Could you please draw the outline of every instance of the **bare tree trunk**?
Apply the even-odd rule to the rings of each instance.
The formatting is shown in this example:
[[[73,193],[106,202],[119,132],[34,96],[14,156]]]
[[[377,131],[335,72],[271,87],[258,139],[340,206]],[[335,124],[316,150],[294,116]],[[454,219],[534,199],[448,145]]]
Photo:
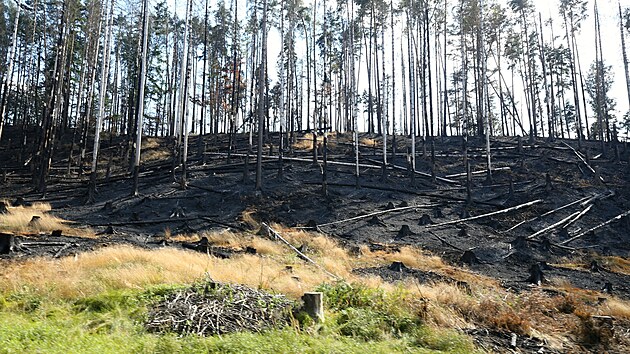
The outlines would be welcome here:
[[[8,68],[5,75],[5,79],[3,83],[1,103],[0,104],[0,140],[2,137],[3,127],[5,119],[6,108],[7,104],[9,87],[13,79],[12,75],[13,75],[14,60],[17,49],[17,35],[19,23],[20,13],[22,4],[22,0],[17,0],[17,3],[13,31],[11,48],[9,52],[7,60],[8,64]]]
[[[100,134],[105,112],[105,99],[108,83],[108,79],[110,55],[110,46],[113,21],[113,13],[115,0],[110,0],[110,8],[107,19],[107,29],[105,41],[103,47],[103,62],[101,68],[101,80],[98,103],[99,107],[98,115],[96,120],[93,153],[91,172],[88,190],[88,202],[90,203],[94,202],[96,190],[97,169],[99,149],[100,149]]]
[[[144,102],[145,94],[144,94],[146,79],[146,74],[148,43],[148,25],[149,19],[148,0],[143,0],[143,27],[141,56],[140,65],[140,70],[138,96],[138,108],[136,114],[136,143],[134,161],[133,186],[132,196],[138,196],[138,185],[142,138],[144,111]]]
[[[265,98],[266,65],[267,47],[267,13],[268,5],[267,0],[263,0],[264,4],[263,6],[262,29],[262,35],[261,60],[259,68],[258,93],[259,98],[258,107],[258,148],[257,155],[256,178],[256,183],[255,187],[258,191],[262,190],[262,166],[263,134],[265,115],[266,111],[265,106],[266,105]]]
[[[625,36],[624,32],[622,12],[620,3],[618,2],[620,22],[619,21],[622,47],[623,62],[624,64],[626,84],[627,88],[628,100],[628,104],[630,107],[630,73],[625,43]]]

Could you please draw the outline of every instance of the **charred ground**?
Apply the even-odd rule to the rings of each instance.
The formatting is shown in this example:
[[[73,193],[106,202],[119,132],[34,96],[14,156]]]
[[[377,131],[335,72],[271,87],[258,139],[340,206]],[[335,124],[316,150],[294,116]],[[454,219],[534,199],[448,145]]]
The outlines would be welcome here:
[[[491,138],[493,177],[487,178],[484,141],[475,138],[467,141],[472,175],[468,194],[461,137],[434,138],[434,178],[432,178],[431,142],[418,140],[417,172],[413,177],[408,169],[407,138],[397,137],[397,154],[388,156],[390,167],[383,173],[380,137],[361,135],[359,187],[354,174],[354,153],[350,135],[337,134],[328,136],[326,168],[322,162],[323,142],[318,140],[318,159],[313,161],[312,138],[308,135],[295,138],[291,147],[284,150],[282,162],[277,157],[279,136],[269,136],[263,159],[263,189],[255,191],[255,154],[248,150],[248,135],[192,138],[186,189],[179,183],[180,169],[172,170],[172,141],[155,138],[146,140],[140,178],[140,196],[131,197],[132,185],[127,169],[124,147],[114,139],[104,139],[97,194],[95,203],[86,203],[89,166],[76,166],[76,157],[68,170],[68,147],[57,150],[46,194],[32,187],[29,148],[5,141],[0,151],[3,173],[0,197],[14,203],[50,202],[54,214],[96,233],[96,238],[57,237],[45,239],[51,246],[33,243],[33,232],[16,233],[17,244],[27,244],[2,257],[12,259],[41,255],[62,256],[118,243],[129,243],[143,247],[182,246],[181,242],[169,241],[168,236],[191,234],[213,229],[251,230],[249,221],[277,223],[293,227],[310,227],[336,238],[348,249],[360,252],[360,246],[367,245],[372,249],[394,249],[407,245],[417,246],[443,258],[449,262],[497,279],[505,289],[522,292],[538,287],[557,292],[564,288],[576,288],[630,300],[630,267],[627,260],[630,253],[630,216],[621,217],[591,232],[584,232],[630,210],[630,148],[627,143],[610,143],[603,152],[601,143],[566,140],[522,140],[518,138]],[[377,274],[390,281],[409,276],[424,281],[444,280],[444,276],[410,269],[370,268],[355,271]],[[518,206],[529,202],[535,203],[515,210],[467,221],[457,221]],[[326,187],[321,183],[326,170]],[[228,157],[228,143],[234,147]]]

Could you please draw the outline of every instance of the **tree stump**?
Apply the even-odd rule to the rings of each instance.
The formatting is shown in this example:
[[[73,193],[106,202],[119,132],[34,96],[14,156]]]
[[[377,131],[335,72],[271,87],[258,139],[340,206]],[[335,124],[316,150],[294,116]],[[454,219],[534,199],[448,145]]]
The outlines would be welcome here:
[[[309,229],[310,230],[317,230],[317,222],[314,220],[310,219],[306,224],[305,227]]]
[[[433,222],[428,214],[423,214],[420,219],[418,225],[424,226],[427,225],[433,224]]]
[[[602,289],[600,290],[605,293],[612,294],[614,289],[613,290],[613,286],[611,282],[606,282]]]
[[[380,226],[386,226],[384,222],[379,218],[376,215],[372,217],[368,222],[369,225]]]
[[[9,253],[14,251],[14,247],[15,243],[14,237],[12,234],[4,233],[0,233],[0,254],[9,254]]]
[[[407,236],[414,235],[416,234],[410,229],[409,225],[405,224],[403,225],[402,225],[400,230],[398,231],[397,236],[398,240],[399,239]]]
[[[4,201],[0,201],[0,214],[3,214],[8,213],[8,209],[9,205],[5,202]]]
[[[530,276],[528,277],[526,281],[532,284],[535,284],[540,286],[545,280],[544,275],[539,264],[534,264],[529,268],[529,272]]]
[[[443,218],[445,217],[442,211],[439,207],[435,207],[433,211],[433,214],[435,218]]]
[[[518,250],[521,249],[526,249],[528,248],[528,244],[526,238],[523,236],[519,236],[510,242],[511,247]]]
[[[307,292],[301,297],[304,303],[303,310],[316,322],[324,322],[323,296],[323,292]]]
[[[460,258],[460,262],[468,265],[479,264],[480,262],[477,257],[475,253],[471,250],[466,250]]]
[[[19,197],[11,204],[15,207],[22,206],[27,206],[25,201],[23,197]]]
[[[388,269],[397,272],[402,272],[409,267],[405,266],[403,262],[398,261],[394,261],[389,267],[388,265]]]
[[[553,189],[551,176],[550,175],[549,173],[546,173],[545,178],[545,189],[548,193],[549,192]]]
[[[589,269],[591,272],[595,272],[598,273],[603,270],[605,270],[604,268],[600,266],[596,260],[592,260],[590,264]]]
[[[546,252],[550,251],[551,247],[551,243],[549,239],[547,237],[543,237],[541,240],[541,249]]]
[[[35,228],[39,227],[41,224],[41,217],[36,215],[34,215],[28,224],[28,227]]]

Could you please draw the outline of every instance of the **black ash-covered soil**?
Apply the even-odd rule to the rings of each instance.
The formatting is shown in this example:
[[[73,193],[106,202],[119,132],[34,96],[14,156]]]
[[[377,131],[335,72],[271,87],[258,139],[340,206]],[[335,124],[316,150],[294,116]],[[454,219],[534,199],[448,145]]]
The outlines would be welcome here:
[[[86,203],[88,176],[77,177],[77,168],[66,174],[67,153],[60,149],[53,160],[53,169],[45,195],[32,187],[28,163],[17,162],[16,147],[2,146],[0,157],[5,170],[0,197],[10,201],[22,196],[26,202],[46,201],[52,205],[53,214],[99,233],[97,239],[39,237],[37,241],[71,245],[58,254],[60,247],[25,246],[2,258],[44,254],[60,256],[117,243],[129,243],[146,247],[162,247],[164,235],[189,234],[216,229],[249,229],[242,215],[248,214],[258,221],[283,223],[288,226],[303,226],[315,223],[320,231],[337,239],[349,248],[373,242],[395,246],[410,245],[420,247],[442,257],[449,262],[498,279],[507,288],[522,291],[531,287],[530,268],[537,264],[543,273],[543,282],[570,284],[575,287],[599,291],[603,289],[623,298],[630,298],[630,276],[607,268],[600,256],[629,257],[630,250],[630,218],[626,217],[561,246],[563,241],[630,209],[630,147],[623,143],[609,144],[604,155],[599,142],[583,142],[581,148],[572,140],[520,142],[515,138],[492,138],[493,175],[490,181],[484,172],[486,161],[483,139],[469,139],[469,157],[472,171],[471,202],[467,202],[466,181],[463,165],[462,141],[459,137],[435,138],[435,182],[431,177],[431,145],[418,140],[417,172],[413,180],[408,172],[405,139],[397,136],[399,153],[388,158],[390,164],[398,166],[383,173],[378,163],[382,158],[379,137],[362,141],[359,185],[357,189],[353,166],[333,164],[337,162],[353,163],[354,159],[350,135],[329,136],[326,195],[322,186],[322,156],[314,163],[311,149],[286,149],[281,172],[277,154],[278,135],[271,137],[273,148],[265,147],[262,191],[255,191],[255,154],[246,165],[247,136],[238,136],[233,145],[239,148],[226,158],[228,136],[204,137],[206,153],[198,154],[198,137],[192,138],[187,188],[183,189],[179,181],[181,170],[177,168],[173,177],[170,158],[142,164],[140,179],[140,196],[130,197],[132,183],[117,143],[103,142],[103,148],[113,154],[109,177],[100,174],[95,203]],[[436,224],[489,213],[537,200],[537,204],[494,216],[442,226]],[[590,209],[564,230],[554,229],[527,240],[529,236],[590,206]],[[588,200],[588,204],[577,204],[509,230],[513,226],[580,199]],[[151,149],[169,152],[171,141],[157,139]],[[394,210],[346,222],[334,222],[389,209]],[[586,157],[588,167],[570,147],[577,149]],[[18,236],[18,244],[29,242],[28,236]],[[19,158],[27,160],[28,152],[20,152]],[[181,242],[172,242],[170,246],[183,247]],[[381,272],[384,279],[392,278],[387,272]],[[103,172],[108,160],[104,152]]]

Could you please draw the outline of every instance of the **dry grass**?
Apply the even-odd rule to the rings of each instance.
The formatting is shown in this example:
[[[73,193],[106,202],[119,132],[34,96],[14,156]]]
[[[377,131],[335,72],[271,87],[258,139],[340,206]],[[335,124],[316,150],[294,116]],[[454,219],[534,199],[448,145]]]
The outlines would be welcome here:
[[[150,162],[164,160],[168,159],[172,156],[172,152],[165,143],[163,138],[156,138],[148,137],[142,139],[142,147],[141,158],[142,162]]]
[[[8,211],[0,215],[0,230],[8,232],[17,232],[21,233],[32,232],[49,232],[53,230],[62,230],[65,234],[87,236],[92,233],[88,230],[79,230],[73,229],[65,224],[69,222],[49,214],[51,208],[49,204],[45,203],[33,203],[33,205],[26,207],[22,206],[14,207],[8,207]],[[40,217],[32,222],[34,216]]]
[[[301,137],[297,138],[293,144],[293,148],[299,150],[303,150],[312,151],[313,147],[313,133],[306,133]],[[334,141],[338,135],[334,132],[327,135],[328,138],[327,145],[330,150],[334,148],[338,145]],[[323,135],[317,135],[317,145],[319,146],[323,145]]]
[[[597,261],[603,266],[608,269],[614,272],[623,274],[630,275],[630,259],[621,257],[613,256],[605,256],[603,257],[598,257]]]
[[[382,146],[380,142],[377,140],[373,138],[365,137],[359,139],[359,144],[368,147],[375,147]]]
[[[630,320],[630,302],[611,297],[602,302],[598,302],[599,293],[574,288],[568,283],[559,281],[552,291],[535,290],[516,294],[503,289],[493,280],[446,264],[439,258],[412,247],[402,247],[399,252],[371,251],[364,246],[360,255],[352,255],[334,240],[321,234],[288,228],[273,223],[273,228],[295,246],[306,245],[308,255],[327,270],[351,282],[393,293],[403,289],[412,298],[426,304],[426,323],[432,326],[454,328],[484,327],[540,337],[562,349],[572,336],[597,335],[596,331],[584,332],[589,322],[586,314],[609,315],[622,320]],[[125,246],[115,246],[58,260],[42,258],[4,264],[4,273],[0,277],[0,292],[30,291],[43,295],[67,299],[94,295],[110,289],[138,289],[153,285],[189,283],[209,275],[212,279],[223,282],[238,283],[282,293],[297,298],[323,283],[335,281],[319,269],[296,256],[289,248],[278,241],[249,233],[237,233],[219,230],[185,237],[186,242],[205,237],[215,245],[241,250],[248,246],[256,248],[258,254],[238,254],[229,259],[220,259],[201,253],[171,248],[148,250]],[[389,283],[376,276],[361,276],[352,271],[357,268],[389,265],[392,261],[401,261],[410,267],[438,273],[456,280],[464,281],[469,285],[464,287],[454,282],[419,283],[416,279],[406,278],[397,284]],[[258,224],[250,213],[251,223]]]

